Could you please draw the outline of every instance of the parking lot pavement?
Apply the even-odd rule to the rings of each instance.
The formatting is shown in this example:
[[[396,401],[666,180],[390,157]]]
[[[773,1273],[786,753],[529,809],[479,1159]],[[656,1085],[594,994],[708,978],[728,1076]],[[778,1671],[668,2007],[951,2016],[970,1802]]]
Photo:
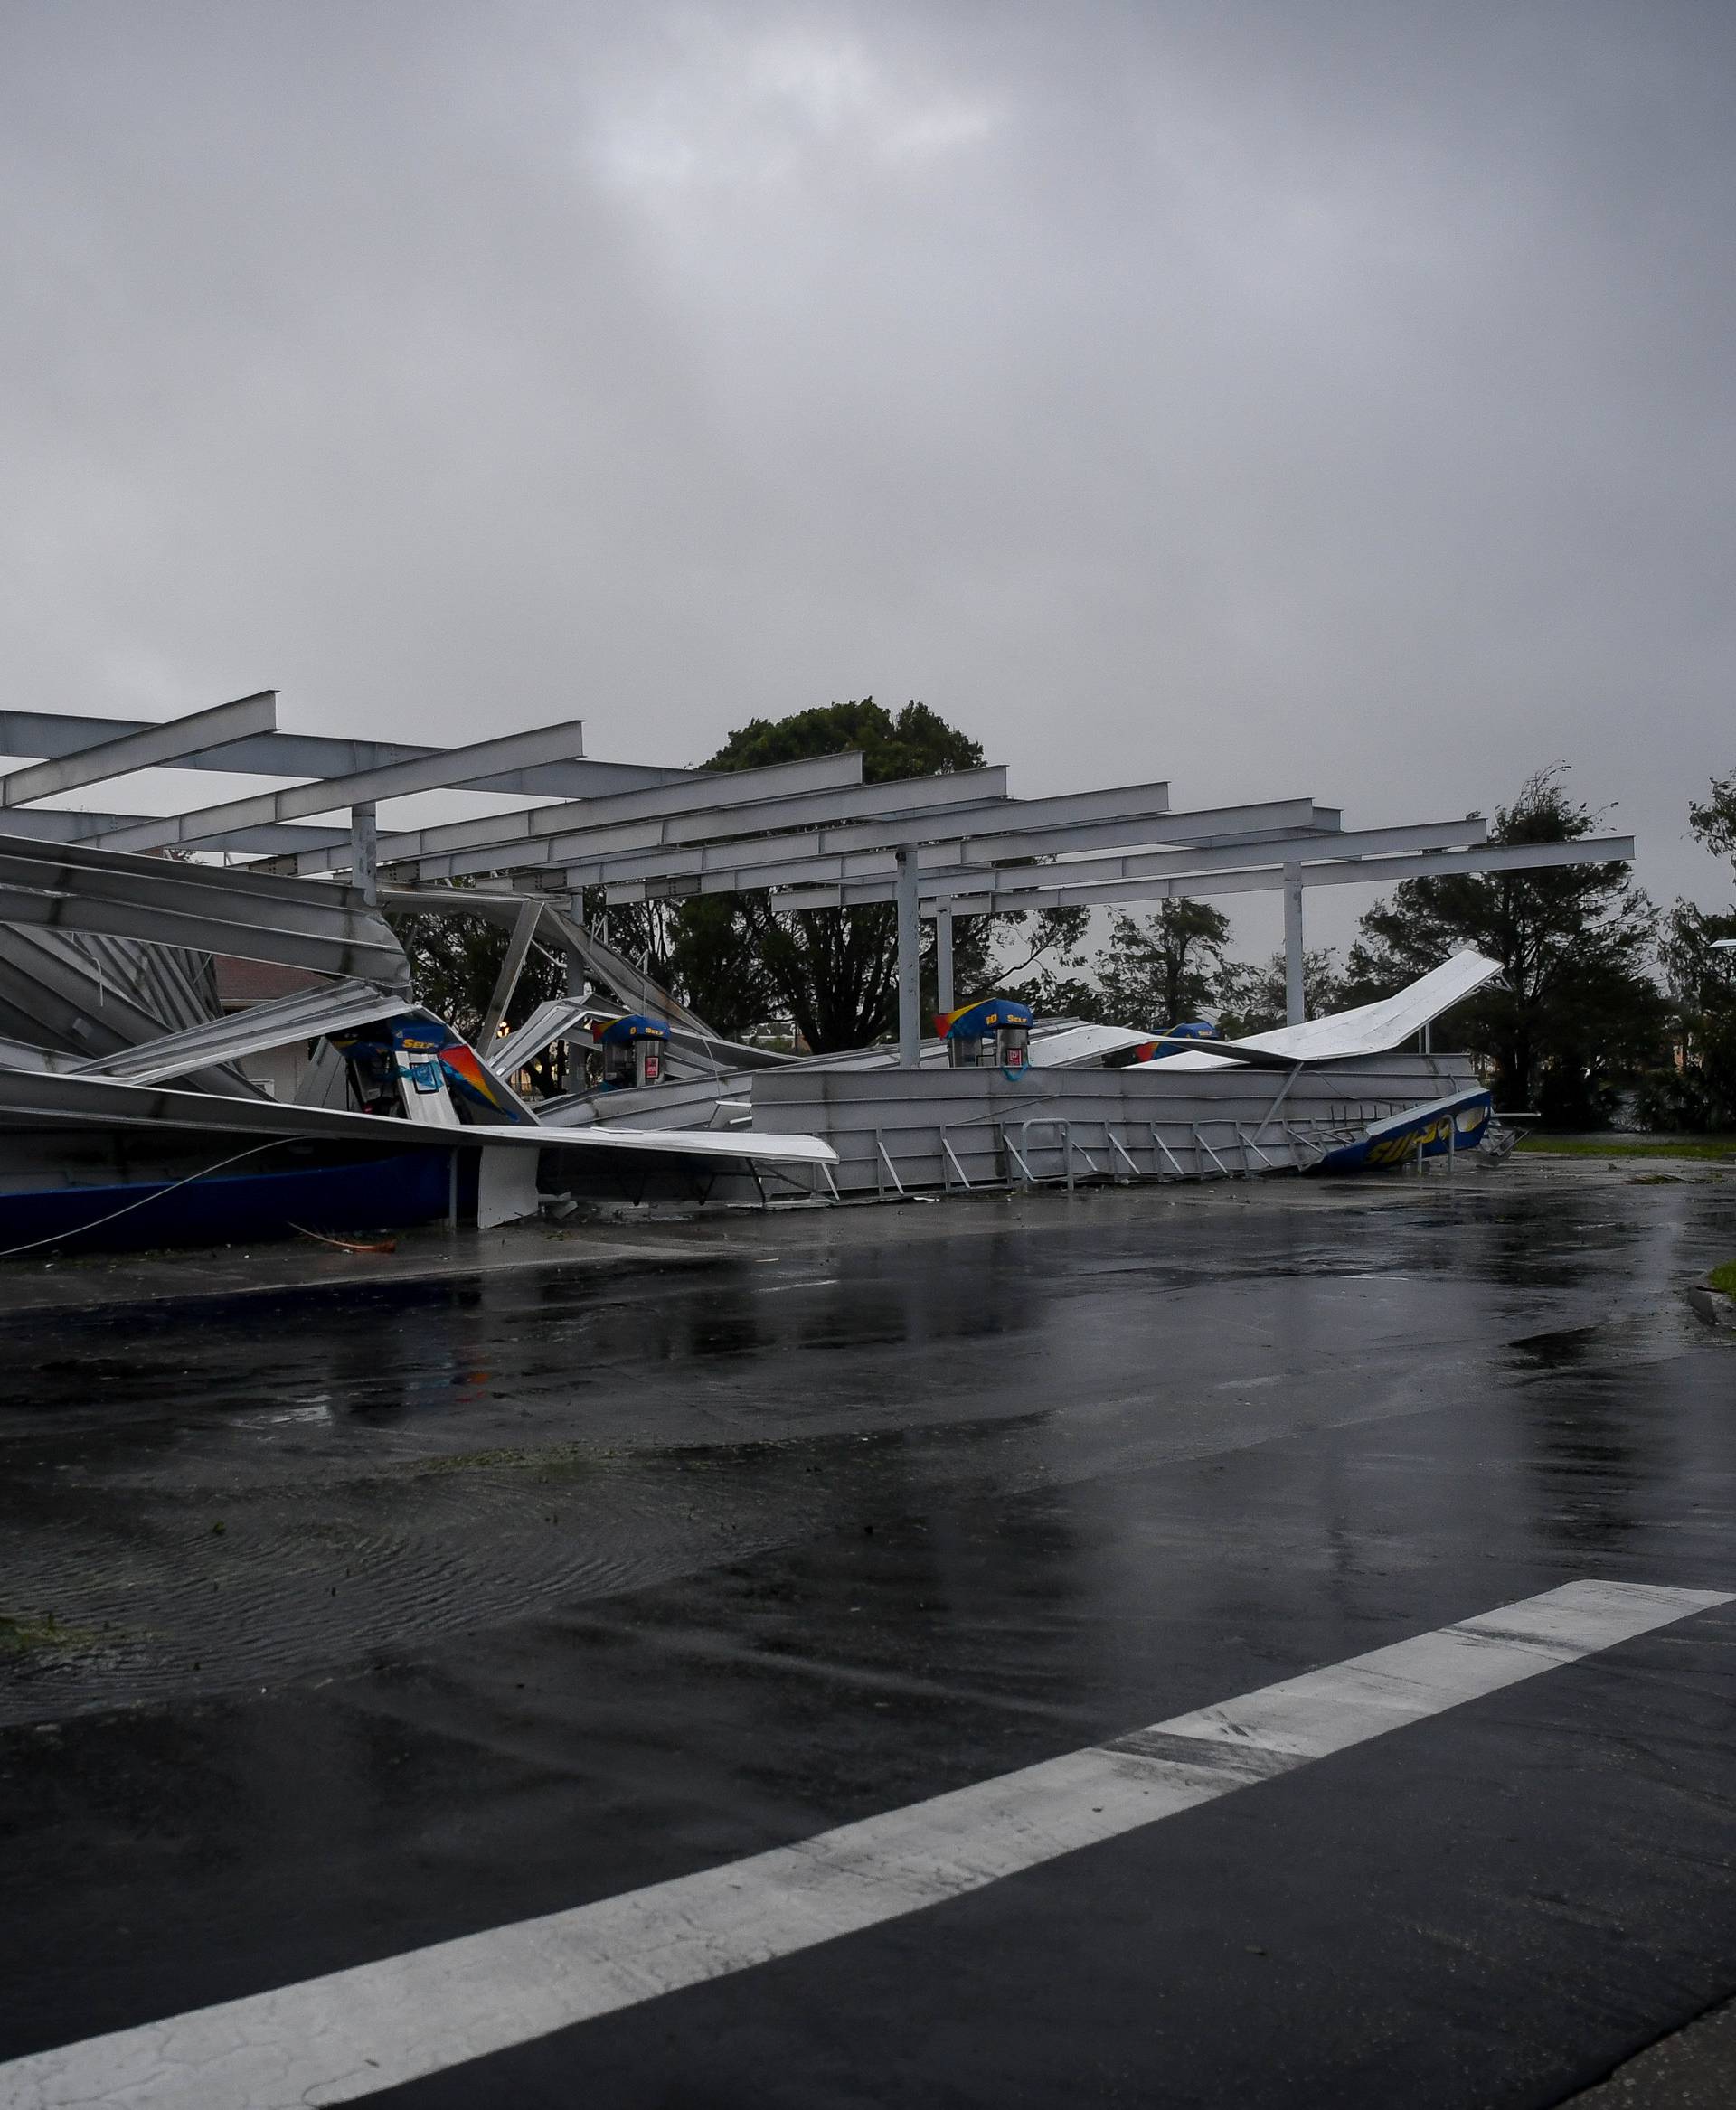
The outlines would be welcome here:
[[[641,1272],[545,1270],[91,1313],[21,1314],[0,1331],[15,1381],[0,1418],[1,1608],[21,1636],[1,1672],[0,2104],[954,2104],[1543,2105],[1561,2102],[1736,1991],[1736,1785],[1729,1748],[1736,1672],[1736,1352],[1694,1323],[1675,1287],[1736,1246],[1736,1184],[1524,1174],[1425,1192],[1291,1187],[841,1212],[681,1234],[691,1250]]]

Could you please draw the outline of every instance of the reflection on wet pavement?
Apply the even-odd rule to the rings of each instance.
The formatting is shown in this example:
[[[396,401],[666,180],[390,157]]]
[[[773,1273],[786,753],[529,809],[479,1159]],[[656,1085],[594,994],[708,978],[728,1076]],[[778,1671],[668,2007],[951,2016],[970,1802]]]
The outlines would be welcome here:
[[[0,1327],[13,1378],[0,1418],[1,1614],[58,1625],[63,1639],[0,1657],[0,1719],[20,1721],[340,1669],[703,1572],[826,1532],[888,1530],[969,1500],[1005,1500],[1461,1403],[1483,1418],[1496,1400],[1515,1455],[1485,1492],[1547,1549],[1597,1554],[1648,1528],[1685,1467],[1680,1425],[1646,1413],[1635,1370],[1709,1351],[1675,1286],[1736,1239],[1736,1183],[1608,1192],[1487,1183],[1418,1206],[1294,1206],[1260,1195],[1180,1210],[1137,1193],[921,1211],[854,1211],[735,1229],[711,1265],[607,1277],[524,1272],[466,1282],[93,1312],[78,1319],[23,1315]],[[1411,1488],[1394,1539],[1427,1530],[1427,1485]]]

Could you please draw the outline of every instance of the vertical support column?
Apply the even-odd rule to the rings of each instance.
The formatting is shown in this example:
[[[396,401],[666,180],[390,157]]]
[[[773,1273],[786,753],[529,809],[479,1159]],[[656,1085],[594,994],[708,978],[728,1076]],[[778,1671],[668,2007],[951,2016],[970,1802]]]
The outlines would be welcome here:
[[[1303,887],[1299,864],[1286,864],[1284,873],[1286,1014],[1288,1025],[1303,1023],[1307,1015],[1304,972]]]
[[[565,993],[569,998],[582,1001],[590,992],[592,985],[587,960],[575,947],[563,946],[565,966]],[[557,1057],[560,1076],[565,1089],[581,1088],[585,1068],[582,1055],[576,1056],[571,1044],[563,1041],[550,1053]],[[582,903],[575,900],[564,904],[566,915],[582,927]]]
[[[950,903],[946,902],[939,908],[935,918],[937,973],[937,1008],[942,1014],[954,1009],[953,917]]]
[[[912,1069],[920,1067],[920,927],[919,909],[917,850],[913,847],[898,850],[896,883],[899,1066]]]
[[[378,903],[377,870],[377,835],[376,809],[373,802],[354,805],[350,810],[351,855],[351,882],[362,890],[364,901],[371,907]]]

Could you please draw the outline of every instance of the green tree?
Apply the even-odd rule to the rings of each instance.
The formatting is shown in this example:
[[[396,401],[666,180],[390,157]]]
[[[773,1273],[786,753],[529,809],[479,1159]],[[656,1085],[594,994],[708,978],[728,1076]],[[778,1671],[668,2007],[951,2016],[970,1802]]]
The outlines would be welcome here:
[[[1288,989],[1286,956],[1280,951],[1263,963],[1228,962],[1219,975],[1217,989],[1221,1032],[1228,1039],[1271,1031],[1287,1023]],[[1307,1017],[1313,1018],[1341,1007],[1344,1000],[1344,984],[1331,948],[1305,950],[1303,960],[1304,1010]]]
[[[1504,984],[1481,991],[1453,1013],[1453,1027],[1465,1048],[1489,1063],[1496,1104],[1507,1110],[1538,1109],[1555,1126],[1596,1126],[1607,1122],[1620,1092],[1656,1059],[1665,1020],[1665,1000],[1647,971],[1656,924],[1656,913],[1622,862],[1412,880],[1364,916],[1348,964],[1354,1001],[1390,993],[1467,947],[1500,962]],[[1529,777],[1511,805],[1496,811],[1490,833],[1496,843],[1536,844],[1575,841],[1593,834],[1601,818],[1569,795],[1561,764]]]
[[[739,1033],[774,1013],[788,1013],[810,1049],[823,1053],[864,1045],[895,1031],[897,1012],[897,915],[890,904],[790,913],[778,910],[776,894],[758,891],[684,902],[672,921],[665,957],[666,976],[693,1010],[724,1033]],[[797,712],[778,721],[757,719],[732,733],[704,768],[730,771],[855,749],[863,754],[864,780],[882,782],[977,768],[984,761],[981,746],[917,701],[894,714],[866,698]],[[1086,919],[1083,910],[1041,915],[954,918],[954,992],[962,1003],[1005,978],[996,963],[1003,941],[1024,942],[1025,957],[1004,974],[1019,974],[1046,952],[1076,938]],[[923,1008],[931,1012],[936,999],[931,925],[924,922]]]
[[[1736,911],[1707,911],[1680,898],[1664,922],[1659,951],[1672,998],[1673,1060],[1643,1078],[1638,1095],[1639,1116],[1651,1127],[1703,1131],[1736,1127],[1736,954],[1712,950],[1713,939],[1736,937]],[[1730,857],[1736,871],[1736,776],[1712,782],[1709,799],[1689,804],[1693,832],[1710,852]]]
[[[1694,832],[1706,849],[1715,855],[1729,856],[1736,866],[1736,772],[1730,778],[1712,780],[1711,796],[1703,802],[1690,802],[1690,822]]]
[[[1226,967],[1230,922],[1222,913],[1206,902],[1181,898],[1164,900],[1155,912],[1141,919],[1118,912],[1112,917],[1110,940],[1095,963],[1106,1016],[1130,1025],[1170,1026],[1191,1020],[1214,1003]]]
[[[1000,992],[1029,1005],[1040,1019],[1070,1019],[1090,1022],[1123,1022],[1109,1012],[1102,989],[1095,980],[1060,974],[1052,967],[1046,967],[1023,980],[1002,980]],[[1074,965],[1079,963],[1070,958],[1060,964]]]

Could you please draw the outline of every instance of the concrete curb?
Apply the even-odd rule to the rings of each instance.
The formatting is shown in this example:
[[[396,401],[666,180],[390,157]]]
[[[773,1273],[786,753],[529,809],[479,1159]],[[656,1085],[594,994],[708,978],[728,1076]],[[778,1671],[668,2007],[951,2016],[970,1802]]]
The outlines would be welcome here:
[[[1706,1282],[1691,1286],[1685,1293],[1687,1300],[1697,1316],[1705,1323],[1716,1329],[1736,1333],[1736,1296],[1713,1289]]]

